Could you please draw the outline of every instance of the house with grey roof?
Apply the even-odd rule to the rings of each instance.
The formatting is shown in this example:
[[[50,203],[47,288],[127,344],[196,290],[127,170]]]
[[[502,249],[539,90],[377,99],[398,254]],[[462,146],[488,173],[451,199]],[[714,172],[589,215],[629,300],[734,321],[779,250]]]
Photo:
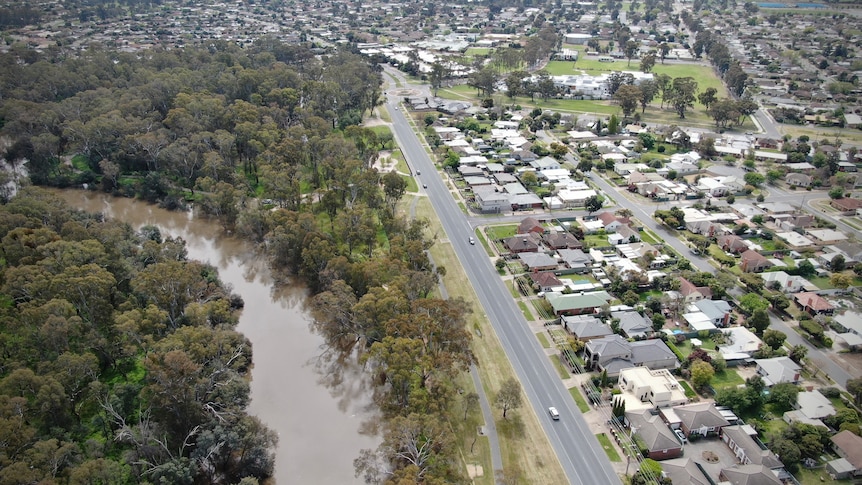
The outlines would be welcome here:
[[[567,249],[571,250],[575,249],[579,250],[583,248],[583,243],[570,233],[568,232],[560,232],[558,233],[546,234],[544,237],[545,244],[549,247],[556,250],[563,249]]]
[[[493,190],[485,191],[474,190],[476,203],[479,210],[483,213],[498,213],[511,210],[511,206],[508,196]]]
[[[530,271],[545,271],[557,269],[558,263],[556,259],[545,253],[539,252],[524,252],[518,253],[518,257],[526,269]]]
[[[661,466],[663,471],[663,476],[669,478],[673,484],[710,485],[714,483],[705,476],[701,468],[690,458],[685,457],[668,460],[661,462]]]
[[[529,233],[514,236],[503,240],[503,245],[511,252],[516,254],[520,253],[529,252],[537,253],[539,249],[538,238]]]
[[[786,356],[764,359],[755,359],[756,369],[757,373],[762,377],[764,384],[768,387],[781,383],[789,383],[798,384],[801,378],[801,367]]]
[[[840,458],[827,463],[827,469],[839,479],[849,478],[856,476],[862,476],[862,437],[859,436],[848,430],[844,430],[831,437],[832,447],[835,452]]]
[[[562,325],[579,340],[586,342],[596,338],[601,338],[613,334],[613,330],[606,324],[596,317],[591,315],[573,315],[571,316],[562,316],[561,321]]]
[[[645,337],[653,332],[653,326],[650,320],[636,311],[619,311],[611,313],[611,319],[619,319],[619,328],[621,333],[628,338],[640,338]]]
[[[728,302],[724,300],[715,300],[703,299],[697,301],[690,305],[702,313],[717,327],[725,327],[729,325],[732,308]]]
[[[680,428],[687,437],[692,435],[709,436],[717,436],[722,428],[731,425],[717,408],[713,402],[702,402],[700,403],[689,404],[672,408],[673,412],[679,420]]]
[[[806,417],[810,419],[821,419],[835,414],[836,410],[829,399],[815,389],[811,391],[803,391],[798,393],[796,402],[793,407],[800,412]]]
[[[795,293],[801,291],[806,291],[810,289],[816,290],[818,288],[803,277],[798,275],[791,275],[783,271],[762,272],[761,275],[766,287],[770,289],[776,288],[785,293]]]
[[[749,465],[736,465],[722,469],[719,475],[719,479],[725,482],[735,485],[782,485],[782,481],[778,477],[772,470],[765,466],[761,465],[747,464]]]
[[[629,342],[617,334],[598,339],[591,340],[584,349],[586,365],[590,368],[597,371],[606,371],[608,375],[615,376],[623,369],[631,367],[646,366],[652,369],[669,369],[678,367],[679,363],[676,357],[663,341],[658,339]]]
[[[557,252],[563,262],[567,267],[575,270],[579,273],[585,273],[589,270],[588,265],[592,264],[593,260],[591,256],[580,249],[558,249]]]
[[[743,465],[762,465],[772,470],[780,470],[784,468],[783,464],[773,452],[767,449],[762,449],[754,439],[757,433],[750,425],[735,425],[723,427],[720,431],[720,435],[722,440],[730,449],[735,455],[739,463]]]
[[[631,429],[645,444],[648,451],[648,458],[655,460],[663,460],[676,458],[682,455],[683,445],[679,439],[662,420],[658,414],[653,414],[651,409],[641,409],[641,410],[626,412],[625,418]]]

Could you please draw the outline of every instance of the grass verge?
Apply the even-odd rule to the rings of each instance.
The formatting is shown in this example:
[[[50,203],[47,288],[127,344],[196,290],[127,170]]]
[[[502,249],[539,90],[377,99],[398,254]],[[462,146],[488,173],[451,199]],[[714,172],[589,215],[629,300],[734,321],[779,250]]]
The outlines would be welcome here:
[[[601,433],[596,435],[597,439],[604,449],[609,458],[613,462],[621,462],[622,460],[615,447],[613,446],[608,437],[605,433]]]
[[[581,413],[585,413],[591,410],[589,405],[586,401],[578,386],[568,389]]]
[[[430,250],[437,265],[445,266],[447,270],[443,280],[449,294],[464,298],[473,312],[468,323],[468,328],[476,329],[472,346],[474,354],[480,363],[479,370],[482,382],[489,399],[493,399],[495,393],[506,379],[516,376],[498,339],[475,295],[472,287],[450,244],[437,242]],[[499,434],[501,450],[505,467],[518,467],[531,483],[566,483],[567,479],[545,434],[531,406],[525,406],[518,410],[510,412],[507,420],[501,419],[500,411],[494,411]],[[424,198],[417,203],[416,216],[429,220],[432,232],[443,233],[442,228],[428,200]],[[482,458],[468,448],[462,450],[466,463]],[[482,464],[489,481],[481,483],[493,483],[492,467],[489,460]],[[467,430],[471,443],[475,434],[474,430]]]

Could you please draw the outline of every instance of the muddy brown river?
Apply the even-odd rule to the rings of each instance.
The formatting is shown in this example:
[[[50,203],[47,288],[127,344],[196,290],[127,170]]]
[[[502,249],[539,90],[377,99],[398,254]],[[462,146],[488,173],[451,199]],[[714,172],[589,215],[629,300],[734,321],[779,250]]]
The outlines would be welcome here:
[[[55,191],[74,208],[101,213],[129,224],[136,229],[148,224],[158,226],[163,236],[181,237],[186,241],[189,258],[207,262],[218,268],[220,278],[246,302],[237,328],[252,341],[254,367],[252,373],[250,414],[257,416],[279,435],[275,474],[277,484],[336,484],[361,483],[354,475],[353,462],[362,448],[375,448],[380,439],[360,432],[360,425],[372,417],[370,389],[355,363],[329,364],[322,339],[309,328],[310,319],[303,307],[308,293],[300,284],[275,288],[265,261],[249,244],[225,235],[218,224],[193,217],[191,213],[170,212],[136,200],[112,197],[101,193],[73,190]],[[339,372],[329,372],[333,367]]]

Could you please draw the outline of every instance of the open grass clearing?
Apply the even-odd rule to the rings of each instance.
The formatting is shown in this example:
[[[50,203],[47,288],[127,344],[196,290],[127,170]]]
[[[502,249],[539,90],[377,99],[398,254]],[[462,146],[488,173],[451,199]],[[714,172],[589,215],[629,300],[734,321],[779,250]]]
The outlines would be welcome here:
[[[445,266],[447,270],[443,280],[449,294],[460,296],[467,301],[472,313],[469,317],[468,328],[474,333],[473,351],[479,363],[479,371],[485,391],[491,401],[504,380],[515,376],[511,365],[501,347],[498,339],[474,293],[472,286],[449,243],[438,242],[430,250],[437,265]],[[531,406],[525,406],[509,414],[509,418],[504,424],[499,411],[495,411],[495,419],[498,426],[501,450],[505,466],[516,466],[534,483],[566,483],[566,477],[546,436]],[[416,216],[430,220],[430,232],[443,233],[442,228],[428,200],[423,198],[417,203]],[[489,461],[485,467],[486,475],[494,476]],[[512,426],[514,419],[519,422],[521,426]],[[464,452],[469,453],[469,447]]]

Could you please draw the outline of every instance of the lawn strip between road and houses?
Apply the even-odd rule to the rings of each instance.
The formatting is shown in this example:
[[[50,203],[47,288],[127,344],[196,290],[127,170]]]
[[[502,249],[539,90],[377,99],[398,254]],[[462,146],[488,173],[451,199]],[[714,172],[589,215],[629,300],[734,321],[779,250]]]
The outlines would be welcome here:
[[[479,364],[478,368],[488,399],[493,403],[496,393],[506,379],[516,377],[511,365],[473,290],[472,286],[450,244],[438,241],[430,250],[436,264],[447,268],[443,280],[449,294],[458,295],[466,300],[473,313],[468,317],[469,329],[473,334],[473,351]],[[524,398],[524,405],[519,409],[509,412],[506,420],[502,420],[502,413],[494,407],[494,411],[504,466],[517,468],[523,477],[530,477],[532,483],[566,483],[567,479],[552,447],[528,401]],[[417,206],[417,217],[429,220],[431,233],[443,234],[442,228],[428,199],[421,199]],[[485,475],[493,475],[488,461]],[[470,449],[463,451],[468,456]]]

